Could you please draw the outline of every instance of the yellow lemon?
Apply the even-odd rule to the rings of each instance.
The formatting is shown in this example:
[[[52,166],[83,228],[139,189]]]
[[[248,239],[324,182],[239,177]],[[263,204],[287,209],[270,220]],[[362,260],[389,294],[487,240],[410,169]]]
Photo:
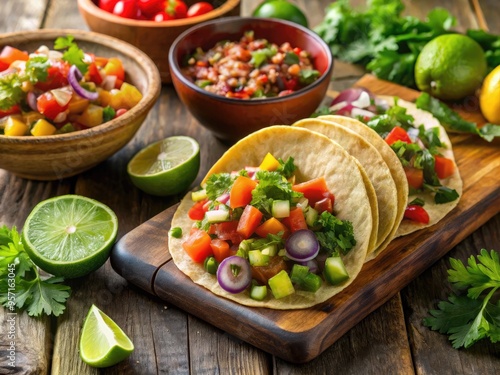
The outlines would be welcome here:
[[[479,101],[482,114],[490,123],[500,124],[500,64],[488,74],[485,79],[482,86],[479,97]]]

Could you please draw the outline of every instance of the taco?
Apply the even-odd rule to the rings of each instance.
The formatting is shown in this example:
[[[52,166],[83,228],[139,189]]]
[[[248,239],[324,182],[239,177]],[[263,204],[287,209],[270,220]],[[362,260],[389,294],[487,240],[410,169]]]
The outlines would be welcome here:
[[[398,208],[398,192],[390,169],[377,149],[368,141],[354,131],[326,118],[311,118],[300,120],[292,125],[303,127],[323,134],[335,141],[345,148],[347,152],[358,160],[366,172],[375,190],[375,197],[376,203],[371,205],[376,208],[376,215],[378,219],[378,228],[376,228],[376,239],[374,245],[369,249],[366,261],[371,260],[383,250],[394,236],[395,230],[402,216],[402,208],[406,203],[402,203]],[[400,173],[403,173],[402,168]],[[395,221],[399,218],[398,222]]]
[[[324,135],[302,128],[286,126],[272,126],[251,134],[234,145],[215,163],[201,183],[202,189],[188,194],[183,198],[172,220],[172,229],[169,236],[169,249],[175,265],[196,283],[216,294],[244,305],[281,309],[302,309],[321,303],[335,295],[351,284],[361,269],[369,248],[373,217],[366,185],[358,162],[339,145]],[[182,236],[171,235],[181,229]],[[248,267],[253,281],[248,281]]]
[[[356,131],[377,148],[390,167],[399,192],[399,200],[401,204],[406,200],[402,214],[402,219],[396,230],[395,237],[406,235],[420,229],[434,225],[456,207],[462,194],[462,181],[455,161],[451,143],[446,131],[430,113],[419,109],[412,103],[391,96],[377,96],[377,107],[370,116],[364,115],[356,119],[341,115],[329,115],[317,117],[333,121]],[[402,197],[406,189],[408,197]]]

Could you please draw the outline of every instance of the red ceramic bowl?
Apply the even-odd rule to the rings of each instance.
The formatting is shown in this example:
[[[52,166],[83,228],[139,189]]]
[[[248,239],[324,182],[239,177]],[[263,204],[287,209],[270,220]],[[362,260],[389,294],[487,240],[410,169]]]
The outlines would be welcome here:
[[[272,125],[289,125],[300,119],[308,117],[316,110],[323,100],[329,85],[333,69],[333,58],[327,44],[314,32],[297,24],[283,20],[264,18],[227,17],[222,19],[212,20],[193,27],[181,34],[173,43],[169,53],[169,62],[174,86],[180,98],[195,118],[218,138],[228,143],[232,143],[257,130]],[[313,56],[315,68],[322,74],[318,80],[306,87],[291,94],[281,97],[245,100],[225,97],[208,92],[197,86],[181,73],[181,64],[184,58],[198,47],[208,50],[221,40],[239,40],[244,32],[254,30],[256,38],[264,38],[279,45],[288,41],[293,46],[309,51]]]

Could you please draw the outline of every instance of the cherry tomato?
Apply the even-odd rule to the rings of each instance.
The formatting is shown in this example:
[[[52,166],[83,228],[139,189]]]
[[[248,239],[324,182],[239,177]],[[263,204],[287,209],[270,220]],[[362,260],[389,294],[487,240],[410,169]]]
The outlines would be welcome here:
[[[118,16],[125,18],[136,19],[140,14],[140,13],[139,9],[135,0],[120,0],[118,1],[117,1],[113,9],[112,13]]]
[[[167,9],[166,11],[176,19],[180,19],[185,18],[187,17],[188,7],[184,1],[180,0],[168,0]]]
[[[153,18],[154,21],[157,22],[161,22],[175,19],[176,18],[165,11],[160,11],[162,12],[158,12]]]
[[[207,2],[199,2],[190,6],[187,11],[187,18],[199,16],[203,14],[205,14],[213,10],[214,9],[212,5],[213,4],[211,4]]]
[[[57,101],[55,97],[51,91],[47,91],[38,97],[37,102],[37,107],[38,111],[50,120],[54,120],[59,114],[63,112],[68,108],[68,104],[61,106]]]
[[[427,212],[422,206],[418,205],[408,205],[406,209],[405,208],[404,218],[417,222],[424,224],[428,224],[430,219],[429,220],[429,216]]]
[[[137,5],[140,10],[142,14],[150,18],[154,17],[156,14],[164,10],[165,6],[165,0],[137,0]]]
[[[112,13],[115,6],[118,1],[119,0],[99,0],[98,3],[98,7],[108,12]]]

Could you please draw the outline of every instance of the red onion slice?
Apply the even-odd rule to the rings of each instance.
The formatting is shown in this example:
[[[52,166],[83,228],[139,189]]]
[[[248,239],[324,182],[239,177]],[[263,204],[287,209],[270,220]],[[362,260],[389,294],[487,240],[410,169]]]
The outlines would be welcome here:
[[[72,65],[70,68],[68,75],[68,81],[75,92],[77,94],[83,98],[90,100],[96,100],[100,95],[96,92],[92,92],[87,90],[81,86],[79,82],[82,78],[82,74],[76,66]]]
[[[251,267],[248,261],[240,256],[234,255],[226,258],[220,263],[217,272],[217,280],[222,289],[230,293],[236,294],[245,290],[250,284],[252,280]]]
[[[318,255],[320,247],[317,238],[313,231],[306,229],[302,229],[297,231],[290,235],[285,244],[286,255],[289,259],[300,262],[304,262],[310,260],[314,258]]]

